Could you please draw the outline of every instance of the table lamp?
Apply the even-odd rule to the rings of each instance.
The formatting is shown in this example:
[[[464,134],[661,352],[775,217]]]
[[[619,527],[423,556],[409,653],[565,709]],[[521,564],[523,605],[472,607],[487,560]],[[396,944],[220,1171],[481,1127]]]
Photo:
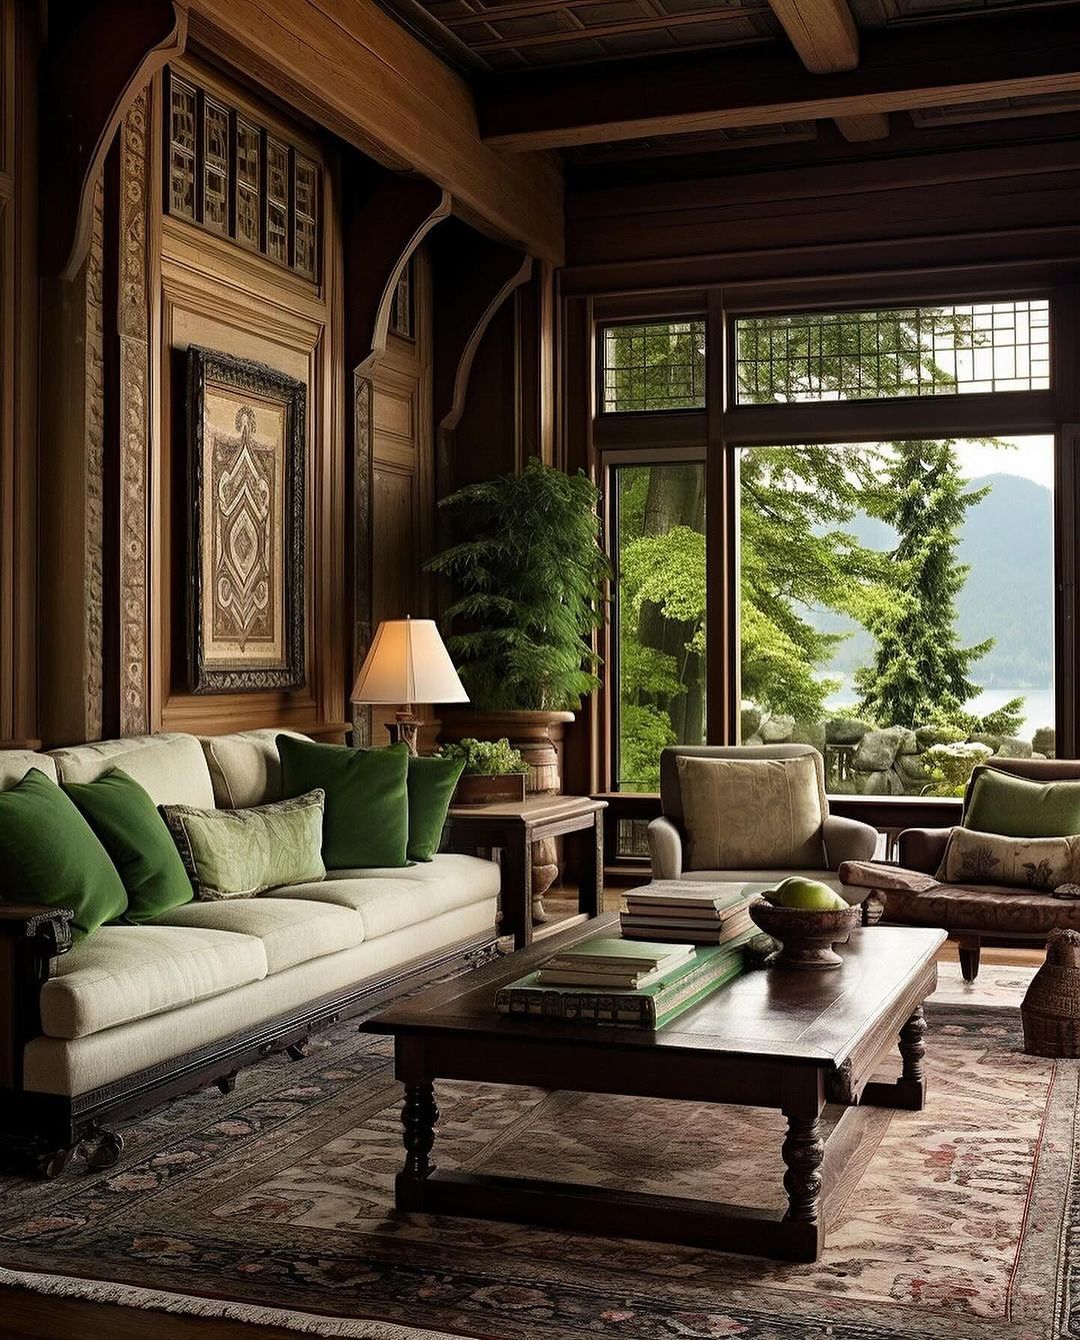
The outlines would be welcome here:
[[[413,704],[461,703],[469,700],[433,620],[407,618],[399,620],[387,620],[380,623],[351,693],[352,703],[368,705],[397,705],[395,720],[386,724],[392,743],[404,741],[415,755],[417,732],[421,723],[413,713]]]

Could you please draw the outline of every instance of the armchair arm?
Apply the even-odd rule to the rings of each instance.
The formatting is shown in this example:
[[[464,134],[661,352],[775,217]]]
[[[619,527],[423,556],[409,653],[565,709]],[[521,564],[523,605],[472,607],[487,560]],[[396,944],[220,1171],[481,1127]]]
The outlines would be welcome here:
[[[662,816],[649,821],[647,834],[652,866],[653,879],[665,879],[676,880],[681,878],[683,859],[682,837],[680,831],[670,819]]]
[[[25,1044],[40,1032],[40,992],[49,975],[51,959],[68,951],[72,946],[71,910],[47,905],[0,903],[0,1088],[16,1088],[21,1084],[22,1052]]]
[[[944,857],[951,829],[923,829],[911,828],[900,833],[897,842],[897,856],[901,865],[912,870],[921,871],[928,874],[936,874]]]
[[[879,838],[878,831],[872,826],[857,820],[829,814],[824,819],[822,829],[827,865],[830,870],[838,871],[842,862],[850,860],[869,861],[874,857]]]

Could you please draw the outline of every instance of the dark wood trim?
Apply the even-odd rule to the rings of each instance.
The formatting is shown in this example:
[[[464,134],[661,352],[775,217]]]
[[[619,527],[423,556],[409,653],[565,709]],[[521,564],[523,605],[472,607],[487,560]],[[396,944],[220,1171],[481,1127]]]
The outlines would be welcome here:
[[[789,47],[769,44],[690,55],[613,63],[603,70],[590,66],[531,74],[517,71],[488,79],[478,97],[481,134],[488,143],[518,152],[654,136],[907,109],[1080,89],[1080,20],[1074,12],[1050,9],[962,18],[950,22],[941,40],[928,42],[925,27],[898,25],[862,33],[862,58],[857,68],[831,73],[809,74]]]
[[[60,274],[69,283],[77,274],[90,244],[93,192],[112,141],[128,109],[154,75],[184,50],[187,33],[187,8],[170,0],[103,0],[89,8],[48,62],[42,78],[40,260],[44,275]]]

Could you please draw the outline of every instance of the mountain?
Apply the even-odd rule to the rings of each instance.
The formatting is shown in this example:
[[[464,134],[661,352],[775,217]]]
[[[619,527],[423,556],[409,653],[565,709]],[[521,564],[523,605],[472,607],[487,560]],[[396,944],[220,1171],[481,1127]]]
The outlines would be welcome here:
[[[971,566],[968,579],[958,599],[958,632],[965,646],[993,636],[996,645],[973,667],[973,678],[985,688],[1043,687],[1053,682],[1053,499],[1051,490],[1031,480],[1011,474],[995,474],[971,481],[972,489],[990,485],[990,492],[968,512],[958,551],[958,560]],[[827,673],[847,676],[871,657],[874,645],[868,634],[851,620],[820,609],[807,617],[818,630],[853,634],[840,645]],[[847,528],[867,547],[887,550],[895,544],[895,531],[873,518],[858,515]]]

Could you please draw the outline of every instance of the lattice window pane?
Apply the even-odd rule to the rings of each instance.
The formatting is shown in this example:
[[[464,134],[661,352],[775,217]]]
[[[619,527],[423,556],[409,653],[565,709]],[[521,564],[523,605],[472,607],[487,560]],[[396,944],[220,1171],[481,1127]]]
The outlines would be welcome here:
[[[315,163],[298,154],[295,158],[295,203],[294,268],[309,278],[315,279],[317,262],[316,247],[318,212],[318,169]]]
[[[741,404],[877,399],[1046,389],[1050,384],[1049,302],[1043,299],[856,312],[825,312],[742,318],[735,321],[737,401]]]
[[[609,326],[602,332],[602,411],[609,412],[653,411],[704,407],[705,401],[705,328],[703,319],[644,324]]]
[[[236,240],[256,252],[260,247],[260,210],[259,201],[261,181],[260,132],[257,126],[238,115],[236,122]]]
[[[169,212],[193,220],[195,215],[196,89],[173,75],[170,81],[169,138]]]
[[[228,232],[229,124],[228,109],[206,97],[204,104],[203,131],[203,206],[202,221],[205,227],[224,234]]]
[[[266,249],[270,258],[284,265],[288,265],[288,216],[289,182],[288,147],[271,137],[267,137],[267,226]]]

